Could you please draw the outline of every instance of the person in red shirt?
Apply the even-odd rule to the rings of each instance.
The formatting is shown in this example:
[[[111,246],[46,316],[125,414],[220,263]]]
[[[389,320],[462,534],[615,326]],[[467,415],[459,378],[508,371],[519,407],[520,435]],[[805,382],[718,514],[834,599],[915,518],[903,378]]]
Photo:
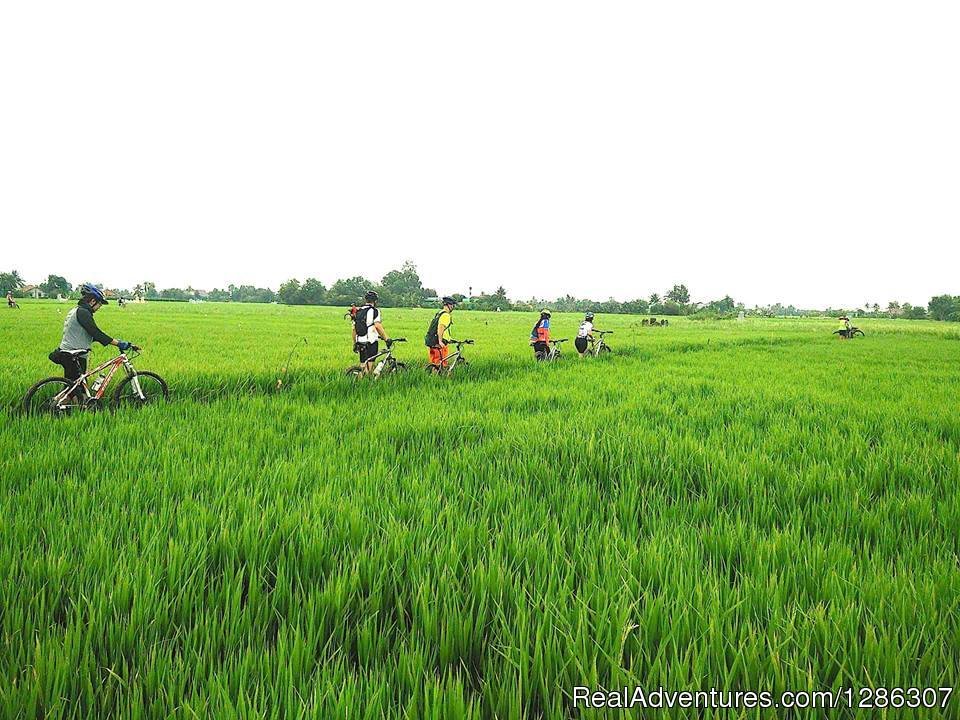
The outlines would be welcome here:
[[[551,314],[548,309],[543,309],[539,319],[531,331],[530,341],[533,347],[536,360],[543,360],[549,352],[550,330],[550,322]]]

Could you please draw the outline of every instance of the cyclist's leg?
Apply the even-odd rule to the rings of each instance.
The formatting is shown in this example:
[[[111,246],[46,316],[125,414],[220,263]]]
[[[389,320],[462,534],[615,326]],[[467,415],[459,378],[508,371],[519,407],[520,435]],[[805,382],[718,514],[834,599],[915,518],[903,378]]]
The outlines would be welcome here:
[[[87,372],[87,355],[85,354],[67,354],[61,364],[64,370],[64,377],[72,383],[80,379]],[[83,402],[84,398],[84,392],[82,384],[70,397],[77,402]]]
[[[372,367],[371,359],[377,354],[377,343],[358,343],[359,363],[362,369],[361,375],[365,376],[371,373]]]
[[[448,345],[442,345],[430,349],[430,362],[442,368],[448,367],[448,359],[450,350]]]

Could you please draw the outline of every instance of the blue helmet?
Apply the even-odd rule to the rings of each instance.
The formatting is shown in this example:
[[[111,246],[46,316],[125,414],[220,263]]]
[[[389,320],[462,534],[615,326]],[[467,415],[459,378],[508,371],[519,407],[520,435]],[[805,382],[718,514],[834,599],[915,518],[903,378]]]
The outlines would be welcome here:
[[[84,297],[91,297],[101,304],[108,304],[108,301],[101,290],[97,287],[91,284],[84,284],[81,289],[81,292]]]

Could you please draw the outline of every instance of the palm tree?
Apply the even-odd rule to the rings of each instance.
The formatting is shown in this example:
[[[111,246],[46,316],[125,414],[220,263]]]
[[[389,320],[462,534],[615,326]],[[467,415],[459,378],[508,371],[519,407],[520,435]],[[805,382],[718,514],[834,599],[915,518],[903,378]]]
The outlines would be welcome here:
[[[0,273],[0,290],[6,291],[9,290],[16,290],[24,286],[25,283],[18,271],[14,270],[13,271]]]

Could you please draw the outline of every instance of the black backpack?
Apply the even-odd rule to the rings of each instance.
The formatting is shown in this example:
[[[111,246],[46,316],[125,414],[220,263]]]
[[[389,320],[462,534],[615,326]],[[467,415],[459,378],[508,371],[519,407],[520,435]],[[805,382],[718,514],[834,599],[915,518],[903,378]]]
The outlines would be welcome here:
[[[440,316],[446,311],[440,310],[434,317],[429,326],[424,339],[426,347],[438,347],[440,344],[440,340],[438,334],[438,325]],[[448,327],[452,326],[452,318],[448,326]]]
[[[368,304],[360,307],[354,314],[353,319],[355,332],[358,337],[366,336],[372,324],[368,325],[367,323],[368,311],[374,307]]]

